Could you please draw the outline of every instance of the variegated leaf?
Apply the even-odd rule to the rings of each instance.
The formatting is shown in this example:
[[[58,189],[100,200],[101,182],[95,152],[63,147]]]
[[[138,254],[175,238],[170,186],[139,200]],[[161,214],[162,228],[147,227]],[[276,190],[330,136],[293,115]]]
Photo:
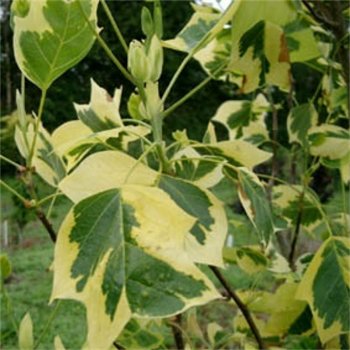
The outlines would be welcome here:
[[[300,210],[301,212],[301,219],[300,217],[302,227],[308,230],[312,230],[322,219],[322,214],[314,200],[318,199],[312,196],[306,191],[301,199],[301,194],[303,189],[302,186],[296,185],[291,186],[283,185],[278,185],[273,187],[272,192],[272,199],[273,209],[276,216],[281,218],[282,221],[286,221],[288,226],[295,227]]]
[[[117,340],[120,345],[127,349],[158,349],[163,344],[164,340],[161,327],[159,324],[160,322],[156,320],[152,320],[132,319],[128,323],[123,331]]]
[[[199,153],[191,146],[187,146],[176,153],[172,158],[175,164],[175,172],[178,177],[188,180],[197,185],[203,188],[208,188],[213,187],[219,183],[222,180],[223,176],[222,170],[224,162],[219,160],[215,162],[211,159],[207,159]]]
[[[85,198],[106,190],[120,187],[126,183],[150,186],[154,185],[158,176],[157,172],[151,169],[142,163],[138,163],[136,159],[120,151],[102,151],[89,156],[69,175],[62,180],[59,186],[63,193],[71,199],[75,203],[80,201]]]
[[[173,315],[193,306],[203,304],[220,296],[208,279],[195,265],[185,250],[185,236],[195,222],[195,218],[187,214],[174,203],[166,193],[160,189],[136,185],[125,185],[120,189],[113,189],[98,193],[79,202],[71,210],[61,226],[55,248],[54,271],[54,280],[52,299],[74,299],[82,302],[86,305],[88,326],[87,347],[91,349],[108,349],[132,316],[141,317],[163,317]]]
[[[36,173],[52,186],[56,187],[61,180],[65,177],[66,173],[65,166],[60,156],[55,152],[50,134],[40,125],[35,147],[32,163],[35,169]],[[15,133],[15,142],[20,153],[23,158],[27,159],[29,156],[34,138],[34,119],[29,123],[24,133],[19,126],[16,126]]]
[[[300,144],[304,147],[308,145],[308,130],[312,127],[316,126],[318,120],[318,116],[317,112],[314,107],[312,103],[306,103],[293,108],[290,112],[287,119],[287,125],[289,137],[289,143],[296,142]]]
[[[197,146],[195,148],[199,153],[216,156],[227,160],[234,165],[239,166],[243,166],[251,169],[257,165],[263,163],[271,158],[271,153],[261,150],[249,142],[241,140],[232,140],[228,141],[222,141],[208,145],[204,144],[195,145]]]
[[[56,336],[54,339],[54,344],[55,350],[66,350],[66,348],[65,348],[61,339],[60,336]]]
[[[261,20],[248,29],[242,36],[237,44],[232,49],[232,56],[228,67],[228,71],[240,73],[243,77],[242,91],[246,93],[250,92],[265,84],[274,85],[285,91],[289,89],[291,81],[290,74],[290,63],[287,45],[283,31],[279,26],[273,23]]]
[[[196,11],[194,13],[187,24],[185,26],[177,35],[175,39],[167,40],[164,44],[166,47],[181,51],[190,52],[200,41],[214,26],[217,22],[220,16],[220,13],[213,11],[204,11],[205,7],[195,6]]]
[[[343,158],[347,156],[350,151],[350,132],[344,128],[335,125],[327,124],[322,124],[322,125],[313,127],[309,129],[308,136],[310,144],[310,152],[312,155],[327,158],[331,160],[335,160]]]
[[[207,7],[195,5],[193,7],[195,11],[189,22],[185,26],[178,34],[175,39],[168,40],[162,43],[165,47],[186,52],[197,51],[205,45],[198,45],[205,42],[207,44],[212,40],[220,33],[226,23],[230,21],[239,8],[242,0],[236,0],[234,3],[233,1],[223,14],[221,14]]]
[[[245,246],[241,247],[231,247],[233,248],[225,247],[224,250],[224,260],[232,263],[236,263],[241,269],[249,274],[254,274],[262,271],[267,269],[268,265],[268,260],[267,258],[258,246]]]
[[[324,343],[341,334],[349,333],[350,329],[350,316],[349,312],[350,306],[350,270],[349,266],[350,252],[350,241],[348,237],[329,237],[322,245],[312,260],[300,283],[296,297],[307,302],[310,306],[320,339]]]
[[[158,186],[168,194],[176,204],[188,214],[196,218],[196,222],[190,230],[185,242],[186,250],[195,262],[202,263],[209,265],[223,266],[222,251],[226,237],[227,231],[227,221],[225,211],[222,203],[212,194],[207,190],[201,188],[190,182],[180,179],[165,175],[161,175]]]
[[[312,317],[310,310],[308,308],[306,303],[295,298],[298,287],[298,284],[293,282],[288,282],[278,287],[274,293],[264,292],[257,296],[253,301],[248,304],[251,311],[259,313],[263,313],[267,315],[267,321],[261,329],[262,335],[266,337],[281,336],[290,332],[293,334],[300,334],[312,329],[312,325],[311,321]],[[304,320],[304,330],[300,325],[300,320]],[[309,318],[307,323],[307,317]]]
[[[268,131],[264,120],[267,112],[269,109],[269,104],[261,93],[253,102],[249,101],[225,101],[218,109],[212,120],[220,123],[224,125],[228,131],[230,140],[241,139],[257,145],[269,139]]]
[[[238,175],[239,191],[238,191],[240,200],[248,216],[256,228],[261,242],[266,246],[269,242],[274,231],[274,227],[269,203],[263,186],[257,176],[246,168],[239,168]]]
[[[91,94],[90,103],[82,105],[78,104],[74,104],[78,117],[78,118],[94,132],[98,132],[118,127],[123,125],[119,112],[122,89],[115,89],[113,99],[104,88],[102,88],[91,79]]]
[[[313,155],[322,157],[322,163],[326,166],[332,168],[339,168],[342,179],[347,184],[350,180],[350,132],[344,128],[335,125],[327,124],[322,124],[322,125],[313,127],[309,130],[308,135],[310,146],[310,153]]]
[[[317,44],[318,44],[315,38],[312,30],[309,24],[303,23],[303,19],[299,18],[296,20],[288,24],[284,28],[286,36],[287,45],[289,50],[291,62],[305,62],[320,57],[320,51]]]
[[[67,164],[67,171],[69,171],[75,167],[94,147],[100,145],[106,148],[116,148],[126,150],[130,142],[134,141],[148,134],[149,133],[149,129],[143,126],[132,126],[134,125],[123,126],[99,132],[94,132],[79,120],[75,120],[64,123],[55,130],[52,135],[52,141],[55,151],[60,157],[64,158]]]
[[[97,10],[98,0],[87,0],[83,1],[75,0],[71,1],[59,0],[37,0],[28,2],[28,12],[13,12],[14,18],[14,46],[16,61],[21,70],[26,76],[26,77],[43,90],[47,90],[53,81],[84,58],[91,48],[94,41],[94,36],[80,9],[80,3],[92,26],[97,29],[96,23],[97,19],[96,14]]]

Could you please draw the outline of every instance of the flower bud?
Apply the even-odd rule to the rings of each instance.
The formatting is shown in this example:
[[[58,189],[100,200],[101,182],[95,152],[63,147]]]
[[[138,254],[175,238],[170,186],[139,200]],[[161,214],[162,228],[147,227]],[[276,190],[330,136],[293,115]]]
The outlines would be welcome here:
[[[149,68],[148,59],[143,44],[136,40],[133,40],[130,44],[128,59],[128,68],[134,78],[139,82],[144,82],[149,80]]]

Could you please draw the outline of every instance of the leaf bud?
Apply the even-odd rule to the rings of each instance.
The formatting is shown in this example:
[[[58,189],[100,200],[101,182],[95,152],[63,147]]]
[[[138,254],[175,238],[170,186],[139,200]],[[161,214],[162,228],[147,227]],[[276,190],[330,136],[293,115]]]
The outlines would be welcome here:
[[[152,16],[148,8],[147,7],[143,7],[142,9],[141,16],[141,24],[142,30],[145,35],[150,38],[153,34],[154,32],[154,28]]]

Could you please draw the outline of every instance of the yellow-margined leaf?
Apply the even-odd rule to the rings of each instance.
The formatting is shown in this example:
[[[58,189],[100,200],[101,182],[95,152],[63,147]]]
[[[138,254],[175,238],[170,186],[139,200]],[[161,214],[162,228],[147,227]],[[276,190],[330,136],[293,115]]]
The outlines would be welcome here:
[[[313,127],[309,130],[308,134],[310,145],[310,153],[315,156],[325,157],[332,160],[339,159],[346,157],[350,152],[350,131],[339,126],[328,124],[322,124],[322,125]]]
[[[223,166],[224,161],[217,160],[219,161],[213,163],[213,159],[206,160],[204,155],[203,156],[192,147],[188,146],[175,153],[171,160],[175,162],[175,170],[176,176],[190,181],[199,186],[203,188],[208,188],[213,187],[219,183],[223,178],[224,176],[222,172]]]
[[[180,179],[165,175],[161,175],[158,185],[161,189],[168,193],[175,203],[187,213],[197,219],[186,238],[185,245],[186,250],[195,262],[211,265],[223,266],[222,251],[226,237],[228,224],[223,204],[209,191],[190,182]]]
[[[59,0],[37,0],[28,2],[29,9],[24,13],[19,13],[13,10],[14,20],[14,48],[16,61],[21,70],[26,76],[30,80],[40,88],[46,90],[57,78],[84,58],[91,48],[95,38],[88,25],[80,9],[79,0],[67,1]],[[86,0],[80,2],[83,10],[88,18],[92,26],[96,28],[98,0]]]
[[[115,89],[114,95],[112,98],[106,90],[102,88],[91,78],[91,92],[90,103],[82,105],[78,104],[74,104],[78,116],[81,121],[90,128],[93,132],[97,132],[115,128],[123,125],[119,112],[122,89]]]
[[[54,341],[55,350],[66,350],[66,348],[65,348],[61,339],[60,336],[55,336]]]
[[[179,208],[163,190],[137,185],[125,185],[120,189],[113,189],[98,193],[81,201],[74,206],[65,219],[60,229],[55,249],[54,270],[54,280],[52,299],[61,298],[75,299],[84,303],[87,310],[88,333],[87,347],[91,349],[108,349],[132,315],[136,317],[163,317],[173,315],[193,306],[203,304],[220,296],[213,285],[203,273],[197,268],[185,249],[185,237],[197,220]]]
[[[324,343],[341,334],[350,332],[350,316],[349,312],[350,306],[349,290],[350,280],[350,270],[349,266],[350,250],[350,240],[346,237],[329,237],[322,245],[312,260],[300,283],[296,297],[307,302],[310,306],[320,339]]]
[[[212,155],[220,157],[229,161],[234,165],[239,165],[251,169],[257,165],[262,163],[266,161],[271,158],[271,153],[261,150],[247,141],[239,140],[232,140],[230,141],[222,141],[208,145],[204,144],[196,145],[196,150],[202,154]]]
[[[339,168],[343,182],[348,183],[350,180],[350,131],[339,126],[328,124],[322,124],[322,125],[313,127],[309,131],[308,136],[310,144],[310,153],[313,155],[322,157],[322,164],[331,168]]]
[[[263,186],[257,176],[252,172],[245,168],[239,168],[238,175],[239,190],[238,192],[240,200],[248,216],[256,228],[261,242],[267,246],[274,231],[274,227],[269,203]]]
[[[142,163],[138,163],[136,159],[120,151],[102,151],[94,154],[88,157],[69,175],[62,180],[59,186],[63,193],[71,199],[75,203],[85,198],[103,191],[114,188],[118,188],[126,183],[153,186],[159,174]]]
[[[52,143],[56,153],[66,160],[67,171],[69,171],[75,167],[90,151],[95,146],[99,144],[104,145],[108,148],[109,143],[118,143],[121,149],[126,150],[129,143],[148,134],[149,133],[149,129],[143,126],[123,126],[99,132],[94,132],[79,120],[75,120],[64,123],[55,130],[52,135]]]
[[[269,104],[261,93],[253,102],[246,100],[248,101],[225,101],[218,109],[212,120],[220,123],[224,125],[228,131],[230,140],[241,139],[257,145],[269,139],[267,128],[264,119],[269,108]]]

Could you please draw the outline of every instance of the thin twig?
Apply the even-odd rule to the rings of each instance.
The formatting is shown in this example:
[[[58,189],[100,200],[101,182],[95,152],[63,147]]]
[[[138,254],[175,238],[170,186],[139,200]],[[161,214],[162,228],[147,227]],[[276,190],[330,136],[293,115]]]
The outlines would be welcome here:
[[[101,3],[104,10],[115,32],[126,54],[128,54],[128,46],[120,30],[118,25],[113,16],[105,0],[101,0]]]
[[[114,343],[113,341],[113,345],[116,349],[123,350],[124,350],[124,347],[123,347],[115,341]]]
[[[52,224],[48,219],[43,211],[39,208],[35,209],[36,215],[43,225],[48,233],[53,243],[57,242],[56,241],[57,235],[54,229]]]
[[[291,248],[288,259],[290,265],[294,270],[294,259],[296,248],[296,247],[300,232],[300,228],[302,220],[303,213],[304,195],[304,191],[303,191],[300,196],[299,203],[299,209],[297,217],[296,222],[295,228],[291,245]]]
[[[259,331],[253,319],[247,306],[243,303],[239,297],[235,292],[229,285],[217,267],[213,266],[209,266],[215,275],[227,292],[231,299],[233,299],[236,304],[242,313],[248,324],[258,344],[260,350],[267,349],[263,341]]]
[[[106,43],[100,35],[96,30],[91,23],[84,10],[81,4],[81,0],[78,0],[78,4],[82,14],[89,28],[94,35],[95,35],[96,39],[107,55],[120,71],[126,79],[130,81],[131,83],[135,84],[135,82],[132,76],[131,75],[124,67],[117,57],[115,56]]]

